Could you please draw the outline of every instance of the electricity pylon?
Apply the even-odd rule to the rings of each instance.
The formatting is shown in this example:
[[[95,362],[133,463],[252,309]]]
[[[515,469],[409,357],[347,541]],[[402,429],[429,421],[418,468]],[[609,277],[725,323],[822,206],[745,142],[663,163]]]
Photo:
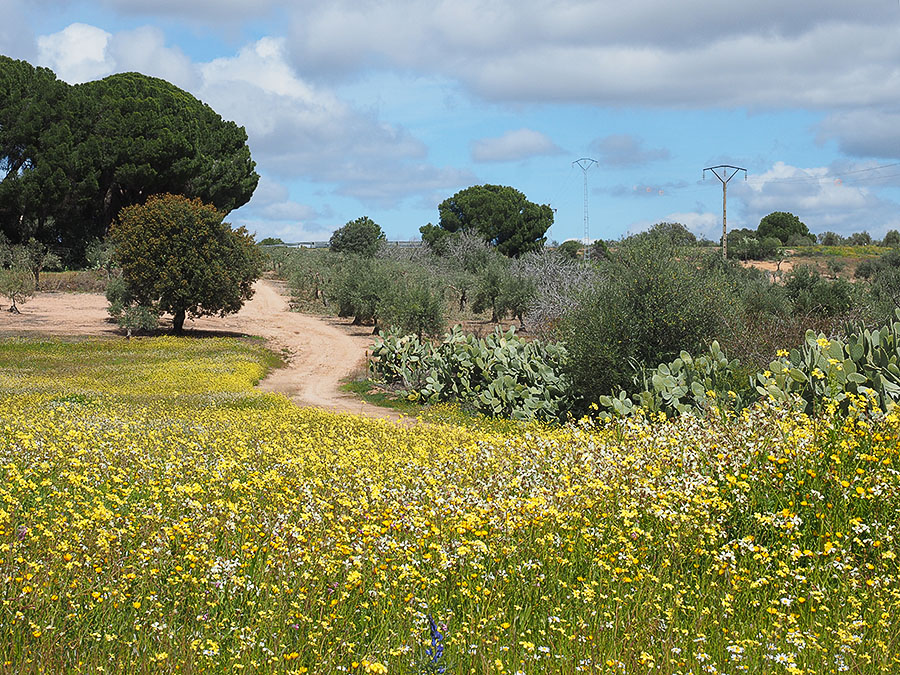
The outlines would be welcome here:
[[[577,165],[582,169],[584,176],[584,236],[583,240],[584,246],[584,261],[588,262],[590,258],[589,219],[588,204],[588,187],[587,172],[590,167],[597,164],[596,160],[589,158],[582,158],[573,162],[573,166]]]
[[[722,251],[723,259],[727,259],[727,227],[726,223],[727,213],[727,183],[740,171],[744,171],[746,181],[747,177],[747,171],[745,168],[728,165],[720,165],[713,167],[708,167],[703,169],[703,176],[704,180],[706,171],[710,171],[721,181],[723,188],[723,220]],[[718,171],[722,172],[721,176]],[[730,175],[727,173],[731,171]]]

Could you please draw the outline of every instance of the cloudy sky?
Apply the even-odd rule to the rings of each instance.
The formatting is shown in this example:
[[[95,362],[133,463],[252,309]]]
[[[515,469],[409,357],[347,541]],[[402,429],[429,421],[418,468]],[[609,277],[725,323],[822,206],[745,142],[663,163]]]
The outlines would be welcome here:
[[[557,210],[552,239],[582,237],[584,172],[572,163],[582,157],[597,160],[588,171],[590,236],[611,239],[661,221],[681,221],[697,234],[713,238],[721,231],[722,187],[705,168],[723,163],[747,168],[728,185],[728,227],[756,227],[761,217],[775,210],[795,212],[814,232],[867,230],[875,237],[900,226],[900,4],[897,0],[757,0],[749,4],[704,0],[123,0],[0,0],[0,53],[52,68],[62,80],[75,83],[133,70],[172,81],[246,128],[261,181],[251,202],[228,218],[258,233],[291,241],[323,239],[349,220],[368,214],[394,239],[417,238],[420,225],[438,220],[437,204],[460,189],[483,183],[510,185]]]

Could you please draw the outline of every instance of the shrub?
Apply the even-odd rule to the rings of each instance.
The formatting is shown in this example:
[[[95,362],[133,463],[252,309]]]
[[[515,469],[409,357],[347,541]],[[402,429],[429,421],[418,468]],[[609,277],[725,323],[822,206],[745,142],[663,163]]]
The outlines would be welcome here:
[[[560,254],[571,259],[578,259],[582,247],[582,243],[576,240],[567,240],[558,246],[556,250]]]
[[[823,278],[817,270],[811,267],[803,265],[794,268],[785,276],[784,289],[796,312],[806,314],[829,316],[836,316],[849,311],[854,304],[854,289],[852,284],[846,280],[841,278],[830,280]]]
[[[442,332],[445,322],[445,304],[442,290],[433,282],[420,275],[409,275],[393,284],[379,306],[379,316],[385,326],[406,334],[415,334],[420,340],[425,336],[434,337]]]
[[[612,261],[605,265],[600,282],[583,297],[579,307],[567,315],[561,326],[561,335],[569,351],[569,371],[578,392],[589,401],[626,385],[634,369],[630,362],[653,365],[676,358],[681,350],[696,351],[725,330],[739,307],[719,263],[708,263],[702,258],[685,257],[666,239],[648,237],[622,243]]]

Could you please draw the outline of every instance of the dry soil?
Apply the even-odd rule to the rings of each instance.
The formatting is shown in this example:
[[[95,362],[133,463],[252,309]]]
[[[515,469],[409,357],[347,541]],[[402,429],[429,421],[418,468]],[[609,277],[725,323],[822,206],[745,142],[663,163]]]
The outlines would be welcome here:
[[[286,367],[274,370],[259,386],[262,390],[284,393],[299,405],[317,407],[338,412],[350,412],[377,418],[397,420],[401,416],[394,411],[371,405],[340,389],[343,380],[364,368],[367,350],[373,342],[370,328],[352,326],[339,320],[291,312],[279,284],[270,280],[260,280],[255,286],[254,296],[238,313],[224,317],[202,317],[185,323],[185,335],[256,335],[265,338],[269,346],[285,358]],[[106,312],[107,302],[103,295],[90,293],[40,293],[20,307],[21,315],[0,310],[0,336],[37,335],[121,337],[122,333]]]

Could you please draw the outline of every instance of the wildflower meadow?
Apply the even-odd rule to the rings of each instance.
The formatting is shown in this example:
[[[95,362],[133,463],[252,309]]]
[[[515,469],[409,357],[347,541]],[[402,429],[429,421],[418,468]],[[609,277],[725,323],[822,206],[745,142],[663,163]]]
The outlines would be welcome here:
[[[254,341],[156,338],[126,341],[3,340],[0,347],[0,669],[4,673],[742,673],[872,673],[900,671],[897,513],[900,506],[897,414],[878,412],[863,398],[814,418],[769,401],[735,414],[713,408],[702,416],[639,415],[607,423],[576,419],[566,425],[458,423],[452,411],[407,426],[296,407],[286,398],[253,390],[274,358]]]

